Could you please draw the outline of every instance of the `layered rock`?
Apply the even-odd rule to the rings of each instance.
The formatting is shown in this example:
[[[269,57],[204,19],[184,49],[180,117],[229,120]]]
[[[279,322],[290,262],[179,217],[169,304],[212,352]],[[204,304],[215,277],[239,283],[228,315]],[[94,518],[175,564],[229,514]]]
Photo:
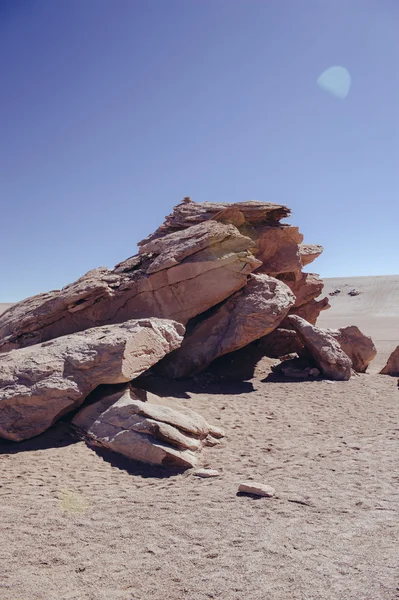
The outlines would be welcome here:
[[[323,290],[324,284],[319,275],[312,273],[304,273],[294,273],[278,277],[289,287],[296,297],[295,308],[297,308],[309,303],[319,296]]]
[[[337,340],[326,330],[320,329],[312,325],[300,317],[293,315],[287,318],[297,333],[300,340],[312,357],[316,365],[325,377],[335,380],[349,380],[351,376],[351,360],[342,349]]]
[[[160,240],[141,247],[140,254],[117,265],[114,270],[99,268],[91,271],[76,281],[60,290],[38,295],[18,303],[0,317],[0,352],[28,346],[93,327],[124,322],[129,319],[151,317],[169,318],[183,323],[221,302],[246,284],[248,274],[262,264],[248,250],[255,245],[250,238],[242,235],[234,226],[208,221],[182,231],[165,236]]]
[[[23,440],[42,433],[64,414],[78,407],[90,392],[100,384],[109,383],[113,384],[127,382],[135,378],[181,344],[184,332],[184,325],[172,321],[157,319],[130,320],[124,324],[98,327],[33,346],[0,354],[0,436],[15,441]]]
[[[323,251],[323,247],[321,245],[305,244],[300,243],[299,247],[299,251],[301,259],[302,266],[305,266],[311,263],[319,256],[320,256]]]
[[[220,437],[224,434],[217,428],[213,428],[201,416],[187,408],[176,405],[171,406],[169,401],[142,390],[127,387],[114,393],[106,394],[98,401],[82,409],[73,420],[74,425],[85,432],[92,443],[112,450],[134,460],[151,464],[180,468],[190,468],[197,466],[199,454],[208,437]]]
[[[289,208],[283,205],[255,201],[251,201],[235,203],[196,203],[185,197],[184,201],[173,208],[173,212],[165,218],[164,222],[156,231],[137,244],[140,247],[152,241],[158,239],[173,232],[182,230],[197,224],[211,220],[215,220],[224,223],[231,223],[237,227],[245,225],[252,226],[270,224],[279,224],[280,220],[289,216],[291,212]]]
[[[261,260],[262,264],[258,271],[272,276],[276,276],[287,273],[300,273],[302,266],[301,257],[299,248],[304,236],[299,233],[298,228],[287,225],[273,226],[259,226],[255,228],[249,233],[256,243],[256,247],[253,251],[257,259]]]
[[[375,357],[377,353],[375,346],[371,338],[362,333],[357,326],[350,326],[338,329],[328,329],[326,330],[330,335],[336,339],[345,353],[351,360],[353,369],[357,372],[362,373],[366,372],[368,366]]]
[[[385,366],[380,372],[381,374],[385,374],[393,376],[399,376],[399,345],[391,354]]]
[[[165,375],[176,378],[192,376],[202,371],[215,359],[227,353],[233,352],[274,330],[284,318],[295,302],[295,298],[288,287],[277,279],[262,275],[251,275],[245,288],[231,297],[187,333],[181,347],[166,357],[158,366],[159,370]]]

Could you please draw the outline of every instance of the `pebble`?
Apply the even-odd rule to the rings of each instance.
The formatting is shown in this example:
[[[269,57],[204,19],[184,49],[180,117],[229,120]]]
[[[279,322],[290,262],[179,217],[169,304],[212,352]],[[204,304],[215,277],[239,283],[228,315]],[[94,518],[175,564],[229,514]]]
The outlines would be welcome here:
[[[199,469],[195,471],[192,474],[198,477],[205,478],[216,477],[222,474],[218,471],[214,469]]]
[[[244,482],[239,485],[238,492],[243,493],[266,497],[273,497],[275,494],[275,489],[271,486],[259,483],[251,482]]]

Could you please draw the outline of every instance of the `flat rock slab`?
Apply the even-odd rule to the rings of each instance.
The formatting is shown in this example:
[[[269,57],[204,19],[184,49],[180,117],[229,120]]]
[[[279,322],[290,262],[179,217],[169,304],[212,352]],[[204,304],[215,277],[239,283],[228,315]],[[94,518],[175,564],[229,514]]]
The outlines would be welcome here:
[[[194,476],[202,478],[211,478],[220,476],[221,474],[220,472],[214,469],[198,469],[192,473]]]
[[[244,482],[239,485],[238,492],[241,493],[259,496],[266,497],[273,497],[275,494],[275,489],[268,485],[259,483],[251,482]]]
[[[0,352],[25,347],[94,327],[118,323],[133,319],[153,317],[171,319],[185,324],[189,319],[209,309],[246,285],[248,274],[262,264],[249,251],[255,245],[252,239],[240,233],[233,225],[209,221],[183,231],[172,233],[141,248],[139,254],[120,263],[112,270],[102,267],[90,271],[74,282],[61,289],[31,297],[16,304],[0,316]]]

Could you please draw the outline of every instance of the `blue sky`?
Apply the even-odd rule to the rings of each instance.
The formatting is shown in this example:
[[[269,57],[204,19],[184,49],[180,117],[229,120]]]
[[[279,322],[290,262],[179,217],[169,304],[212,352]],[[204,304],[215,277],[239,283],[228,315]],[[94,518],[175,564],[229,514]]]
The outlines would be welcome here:
[[[0,112],[1,116],[0,161],[1,234],[0,301],[15,301],[44,290],[59,288],[97,265],[111,266],[136,252],[136,242],[151,232],[186,194],[198,201],[241,201],[253,199],[287,204],[293,209],[292,223],[299,226],[307,242],[324,244],[325,253],[311,268],[326,277],[399,273],[398,223],[399,161],[399,1],[387,0],[0,0]],[[320,73],[334,65],[346,67],[351,76],[351,88],[346,99],[338,98],[316,85]]]

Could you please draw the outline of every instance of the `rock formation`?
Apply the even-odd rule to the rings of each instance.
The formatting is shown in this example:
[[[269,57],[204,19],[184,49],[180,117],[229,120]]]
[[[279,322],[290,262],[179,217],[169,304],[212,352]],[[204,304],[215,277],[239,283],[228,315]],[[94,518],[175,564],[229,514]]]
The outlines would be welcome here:
[[[38,295],[16,304],[0,317],[0,352],[32,345],[64,335],[102,325],[120,323],[133,318],[159,317],[172,319],[183,323],[221,302],[246,284],[247,275],[262,264],[248,251],[255,243],[248,237],[241,235],[235,227],[211,221],[167,236],[155,243],[141,247],[139,254],[119,264],[112,270],[101,268],[95,269],[61,290]]]
[[[92,390],[102,383],[114,384],[131,381],[181,344],[185,326],[171,321],[157,319],[129,320],[122,324],[95,328],[22,349],[0,354],[0,436],[15,441],[20,441],[42,433],[64,414],[78,407]]]
[[[130,381],[151,367],[169,377],[180,377],[200,373],[216,358],[244,347],[257,340],[257,349],[269,356],[281,356],[296,351],[303,359],[308,351],[324,376],[347,380],[351,373],[351,360],[355,369],[364,371],[373,356],[373,344],[354,327],[328,333],[315,327],[320,311],[329,308],[328,299],[317,300],[324,286],[319,276],[301,270],[323,252],[321,246],[305,244],[298,228],[280,221],[291,213],[284,205],[257,202],[196,204],[186,197],[158,229],[138,244],[139,252],[110,270],[104,267],[94,269],[60,290],[40,294],[14,305],[0,316],[0,435],[13,440],[22,440],[42,432],[67,412],[79,407],[94,388],[102,384],[118,384]],[[122,394],[114,390],[94,404],[83,407],[74,422],[95,442],[136,459],[158,464],[193,466],[203,445],[214,445],[216,432],[198,415],[189,416],[183,407],[169,406],[152,395],[142,399],[143,391],[130,389]],[[296,362],[290,369],[298,372]]]
[[[325,330],[320,329],[312,325],[300,317],[293,315],[288,317],[289,321],[298,334],[301,341],[312,357],[316,365],[324,376],[330,379],[337,380],[349,380],[351,376],[351,360],[345,353],[335,338]]]
[[[381,374],[385,374],[393,376],[398,376],[399,378],[399,346],[396,347],[396,348],[391,354],[385,366],[380,372]]]
[[[135,460],[151,464],[182,468],[196,467],[199,454],[207,437],[221,437],[225,434],[217,428],[213,428],[199,415],[192,410],[174,404],[172,408],[167,401],[143,390],[128,388],[105,394],[96,402],[82,409],[73,420],[74,425],[85,432],[93,444],[107,448]]]

